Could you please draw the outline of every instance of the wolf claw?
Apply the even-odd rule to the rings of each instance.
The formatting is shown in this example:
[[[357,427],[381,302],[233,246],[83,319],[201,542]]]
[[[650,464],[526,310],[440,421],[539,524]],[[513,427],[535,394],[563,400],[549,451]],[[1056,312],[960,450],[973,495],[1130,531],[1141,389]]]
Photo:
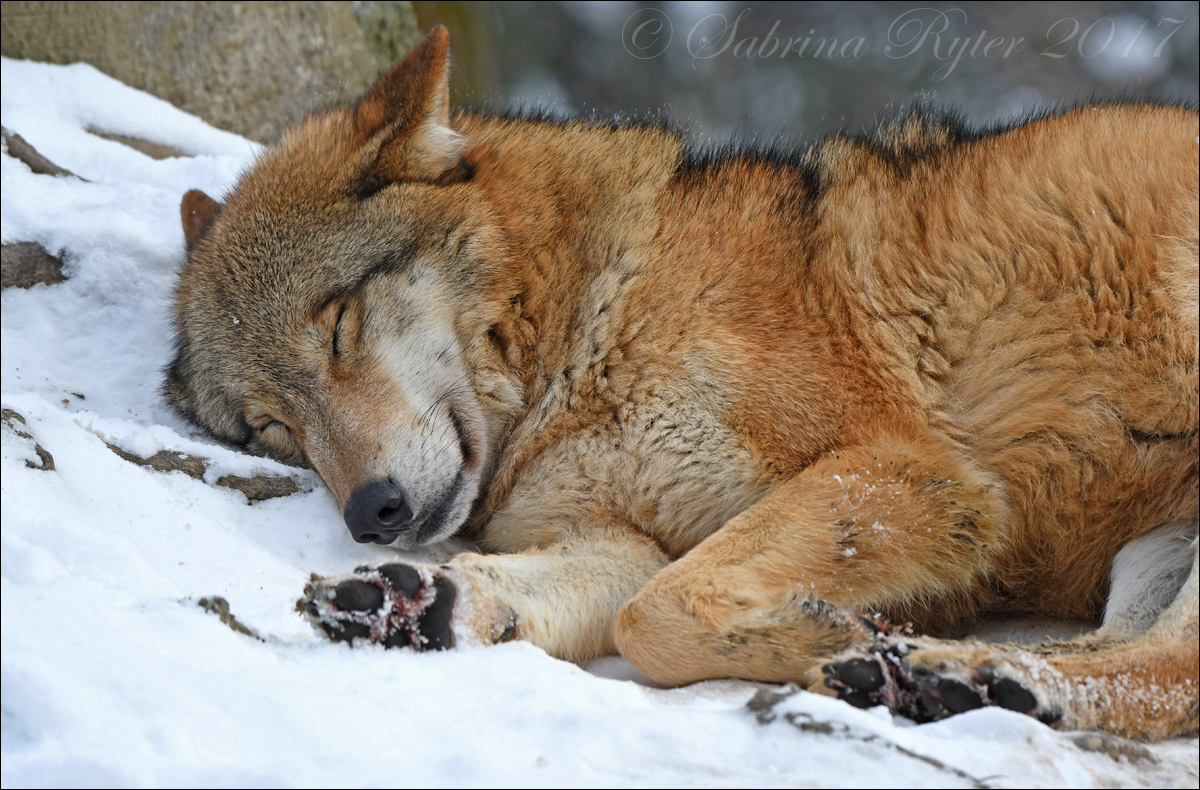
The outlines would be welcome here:
[[[376,568],[360,567],[347,577],[327,580],[314,575],[305,589],[305,597],[297,602],[297,609],[331,640],[353,642],[359,640],[381,644],[385,647],[411,647],[418,650],[440,650],[452,647],[454,642],[451,620],[457,590],[450,579],[432,569],[398,563],[390,563]]]

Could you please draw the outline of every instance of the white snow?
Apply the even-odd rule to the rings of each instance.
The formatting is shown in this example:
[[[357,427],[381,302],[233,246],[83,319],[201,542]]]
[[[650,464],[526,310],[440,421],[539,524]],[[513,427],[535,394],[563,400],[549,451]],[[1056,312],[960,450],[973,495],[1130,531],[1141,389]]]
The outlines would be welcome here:
[[[312,490],[252,505],[236,491],[131,465],[105,447],[105,440],[144,456],[166,447],[211,458],[218,474],[286,471],[281,466],[213,444],[168,409],[156,390],[170,351],[169,299],[183,253],[178,204],[189,187],[221,195],[258,148],[83,65],[63,67],[6,60],[2,63],[2,122],[52,161],[88,180],[37,175],[5,152],[2,158],[2,242],[35,241],[68,257],[68,281],[2,292],[2,404],[26,417],[25,431],[54,456],[55,471],[31,470],[32,444],[6,428],[3,435],[0,665],[2,669],[2,785],[9,786],[517,785],[658,786],[969,786],[978,779],[992,786],[1197,785],[1197,739],[1151,746],[1158,763],[1120,761],[1076,747],[1073,737],[1013,713],[990,708],[922,727],[806,692],[788,698],[765,725],[743,706],[757,686],[728,680],[676,690],[652,689],[619,657],[595,663],[588,672],[523,643],[429,654],[336,645],[319,638],[292,608],[310,572],[331,573],[396,556],[390,549],[354,544],[320,480],[294,469]],[[233,632],[195,604],[211,594],[225,596],[237,617],[269,637],[264,643]],[[158,161],[87,132],[88,128],[171,145],[193,156]]]

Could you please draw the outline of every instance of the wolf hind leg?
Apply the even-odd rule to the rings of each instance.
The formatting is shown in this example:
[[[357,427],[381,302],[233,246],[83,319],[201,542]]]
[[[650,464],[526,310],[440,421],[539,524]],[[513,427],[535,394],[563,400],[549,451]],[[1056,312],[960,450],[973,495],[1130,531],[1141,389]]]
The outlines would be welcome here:
[[[1197,539],[1197,524],[1173,524],[1161,527],[1130,542],[1114,558],[1111,575],[1110,591],[1098,636],[1113,641],[1127,640],[1149,631],[1178,596],[1195,564],[1190,547]]]
[[[1114,584],[1104,626],[1098,631],[1067,642],[1032,647],[890,636],[880,641],[868,656],[853,650],[825,667],[829,685],[868,704],[885,704],[894,711],[918,720],[938,719],[985,705],[996,705],[1032,715],[1064,729],[1099,730],[1137,739],[1158,739],[1195,732],[1198,728],[1200,636],[1200,549],[1194,528],[1165,527],[1131,544],[1114,565]]]

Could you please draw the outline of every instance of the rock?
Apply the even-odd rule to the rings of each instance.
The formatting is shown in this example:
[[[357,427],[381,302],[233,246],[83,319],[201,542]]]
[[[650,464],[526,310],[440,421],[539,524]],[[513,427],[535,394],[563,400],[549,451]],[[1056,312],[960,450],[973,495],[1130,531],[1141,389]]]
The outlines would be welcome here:
[[[161,144],[134,137],[101,132],[96,130],[89,129],[89,133],[134,149],[156,160],[189,156],[182,151],[171,146]]]
[[[746,704],[746,708],[753,713],[760,724],[767,724],[775,720],[776,716],[774,708],[778,703],[798,693],[800,689],[795,683],[789,683],[781,687],[760,687],[753,696]]]
[[[374,60],[375,76],[387,70],[404,56],[421,38],[417,25],[417,18],[411,2],[380,2],[376,0],[355,0],[350,5]]]
[[[207,467],[207,461],[202,458],[174,451],[162,450],[146,458],[130,453],[115,445],[105,442],[108,448],[126,461],[161,472],[180,471],[191,477],[202,480]]]
[[[146,91],[200,117],[214,125],[259,140],[273,139],[286,123],[321,105],[355,96],[419,39],[415,15],[409,2],[192,2],[23,2],[4,0],[0,5],[0,49],[4,56],[59,63],[86,62],[127,84]]]
[[[113,444],[106,442],[106,446],[117,455],[129,462],[161,472],[179,471],[198,480],[203,480],[209,461],[201,457],[173,451],[163,450],[145,458],[128,452]],[[240,491],[251,501],[260,501],[292,494],[302,490],[300,483],[293,478],[284,476],[260,475],[245,477],[228,475],[218,478],[216,485]]]
[[[200,599],[196,604],[208,614],[216,614],[221,622],[235,632],[249,636],[260,641],[265,641],[260,635],[251,628],[242,623],[231,611],[228,601],[219,595]]]
[[[288,496],[299,491],[300,487],[295,480],[289,477],[280,477],[264,475],[257,475],[252,477],[223,476],[217,480],[217,485],[241,491],[250,501],[261,501],[277,497]]]
[[[0,246],[0,288],[6,289],[10,287],[28,288],[40,283],[48,285],[63,282],[66,278],[62,271],[63,267],[62,258],[51,255],[39,244],[31,242],[20,242]]]
[[[26,422],[23,416],[11,409],[5,408],[0,411],[0,419],[5,427],[32,445],[32,450],[38,459],[36,463],[30,458],[26,458],[25,463],[28,468],[44,471],[54,471],[55,467],[52,455],[38,444],[29,433],[19,426],[26,426]]]
[[[56,176],[75,176],[71,172],[58,166],[43,156],[31,145],[18,134],[13,133],[4,127],[0,127],[0,132],[2,136],[5,149],[8,154],[25,163],[36,174],[42,174]]]
[[[3,245],[0,249],[0,288],[18,287],[27,288],[39,283],[50,284],[65,281],[62,258],[51,255],[39,244],[32,242],[20,242]],[[0,127],[5,152],[23,162],[36,174],[56,176],[75,176],[71,172],[58,166],[43,156],[19,135]]]

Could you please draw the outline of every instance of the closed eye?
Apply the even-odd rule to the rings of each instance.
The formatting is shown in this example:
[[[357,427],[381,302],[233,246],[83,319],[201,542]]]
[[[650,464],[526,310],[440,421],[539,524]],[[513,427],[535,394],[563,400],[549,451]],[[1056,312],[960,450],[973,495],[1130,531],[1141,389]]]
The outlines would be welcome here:
[[[343,301],[339,309],[333,333],[332,346],[332,356],[339,356],[339,342],[343,324],[343,318],[345,314],[345,304]]]

